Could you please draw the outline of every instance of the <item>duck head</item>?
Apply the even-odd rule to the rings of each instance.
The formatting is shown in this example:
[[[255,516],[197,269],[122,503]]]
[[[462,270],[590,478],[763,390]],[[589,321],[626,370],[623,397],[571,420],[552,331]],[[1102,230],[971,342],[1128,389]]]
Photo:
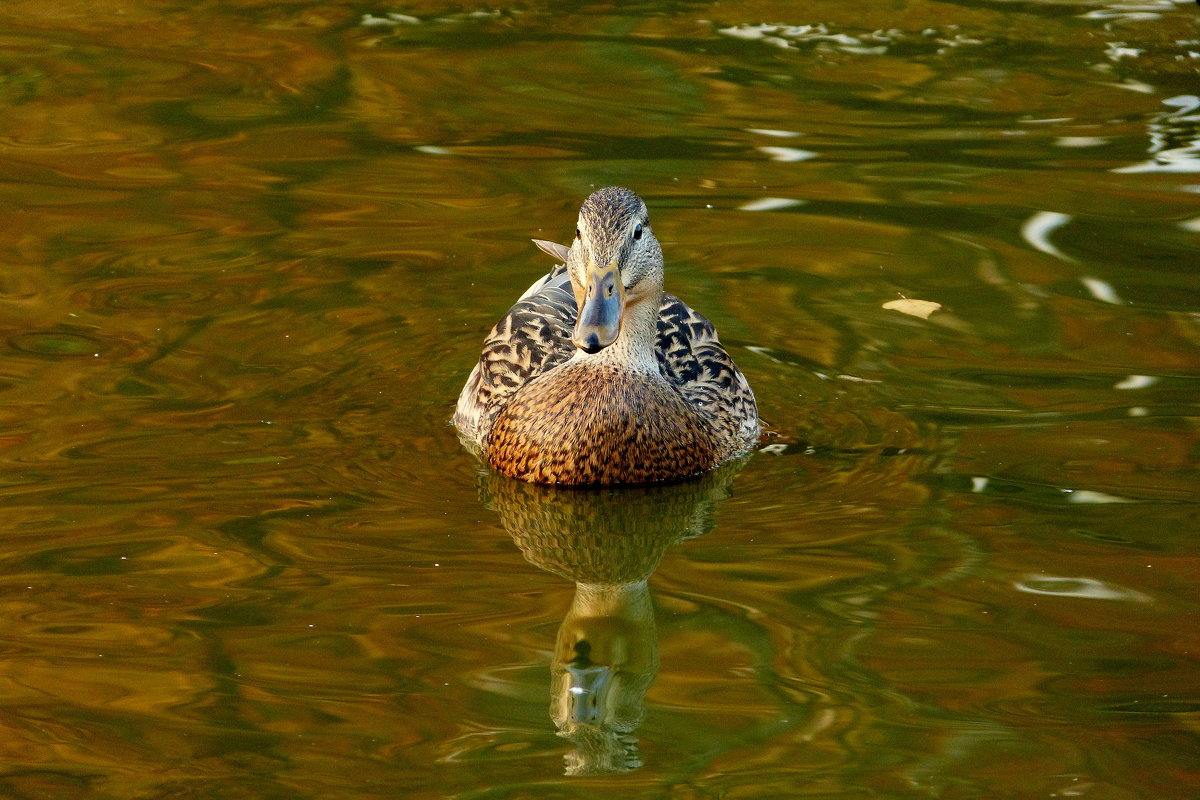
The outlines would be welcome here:
[[[653,323],[646,334],[646,324],[628,325],[630,317],[649,317],[648,313],[632,314],[634,308],[644,311],[647,303],[655,316],[662,296],[663,278],[663,258],[661,248],[651,229],[646,205],[637,194],[625,188],[609,187],[595,192],[584,201],[579,214],[575,238],[566,261],[579,311],[571,342],[587,354],[594,354],[614,344],[627,328],[635,328],[626,338],[648,337],[653,342]]]

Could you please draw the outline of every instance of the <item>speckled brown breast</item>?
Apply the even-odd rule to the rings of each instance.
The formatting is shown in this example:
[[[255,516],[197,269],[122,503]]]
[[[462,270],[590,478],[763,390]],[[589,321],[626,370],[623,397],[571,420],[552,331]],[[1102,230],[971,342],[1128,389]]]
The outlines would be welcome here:
[[[705,426],[675,388],[660,377],[610,368],[567,364],[541,376],[524,386],[495,418],[483,450],[490,465],[502,473],[532,482],[583,485],[654,482],[688,477],[713,468],[720,458],[715,434]]]

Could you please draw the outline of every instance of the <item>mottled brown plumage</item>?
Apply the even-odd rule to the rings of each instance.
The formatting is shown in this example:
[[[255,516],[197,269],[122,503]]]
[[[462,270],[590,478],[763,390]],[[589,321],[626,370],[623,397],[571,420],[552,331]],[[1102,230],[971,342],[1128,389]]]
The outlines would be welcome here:
[[[572,361],[538,377],[499,411],[493,423],[485,452],[489,464],[504,474],[539,483],[574,483],[589,484],[650,483],[704,472],[719,463],[720,447],[716,431],[705,425],[669,383],[654,376],[607,367],[595,369]]]
[[[505,474],[540,483],[583,484],[649,483],[695,475],[744,453],[758,441],[759,428],[753,392],[718,340],[711,323],[662,289],[662,255],[640,198],[626,189],[608,188],[590,195],[581,208],[576,239],[571,249],[543,241],[538,246],[565,261],[529,289],[489,334],[479,361],[461,392],[454,420],[464,441],[478,450],[489,464]]]

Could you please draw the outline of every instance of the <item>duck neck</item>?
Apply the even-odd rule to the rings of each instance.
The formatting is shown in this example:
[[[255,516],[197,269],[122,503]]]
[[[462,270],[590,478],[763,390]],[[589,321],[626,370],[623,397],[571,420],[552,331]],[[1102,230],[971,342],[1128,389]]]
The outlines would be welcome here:
[[[616,340],[610,345],[597,353],[589,355],[580,350],[575,353],[575,359],[584,359],[595,365],[606,365],[637,372],[656,373],[660,370],[656,353],[657,325],[662,292],[658,291],[642,297],[626,305],[620,332]]]

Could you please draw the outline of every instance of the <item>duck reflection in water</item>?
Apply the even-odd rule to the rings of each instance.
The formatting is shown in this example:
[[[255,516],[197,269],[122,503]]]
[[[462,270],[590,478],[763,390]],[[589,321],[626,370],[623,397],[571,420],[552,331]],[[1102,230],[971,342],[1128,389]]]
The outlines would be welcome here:
[[[576,749],[565,756],[567,775],[589,775],[626,772],[642,766],[634,733],[645,716],[645,695],[657,675],[659,663],[655,617],[648,581],[669,546],[709,531],[714,506],[729,495],[729,486],[744,458],[689,482],[635,487],[587,489],[536,485],[490,473],[485,476],[486,492],[504,527],[531,564],[576,583],[576,592],[557,635],[552,665],[550,714],[559,735],[573,743]]]

